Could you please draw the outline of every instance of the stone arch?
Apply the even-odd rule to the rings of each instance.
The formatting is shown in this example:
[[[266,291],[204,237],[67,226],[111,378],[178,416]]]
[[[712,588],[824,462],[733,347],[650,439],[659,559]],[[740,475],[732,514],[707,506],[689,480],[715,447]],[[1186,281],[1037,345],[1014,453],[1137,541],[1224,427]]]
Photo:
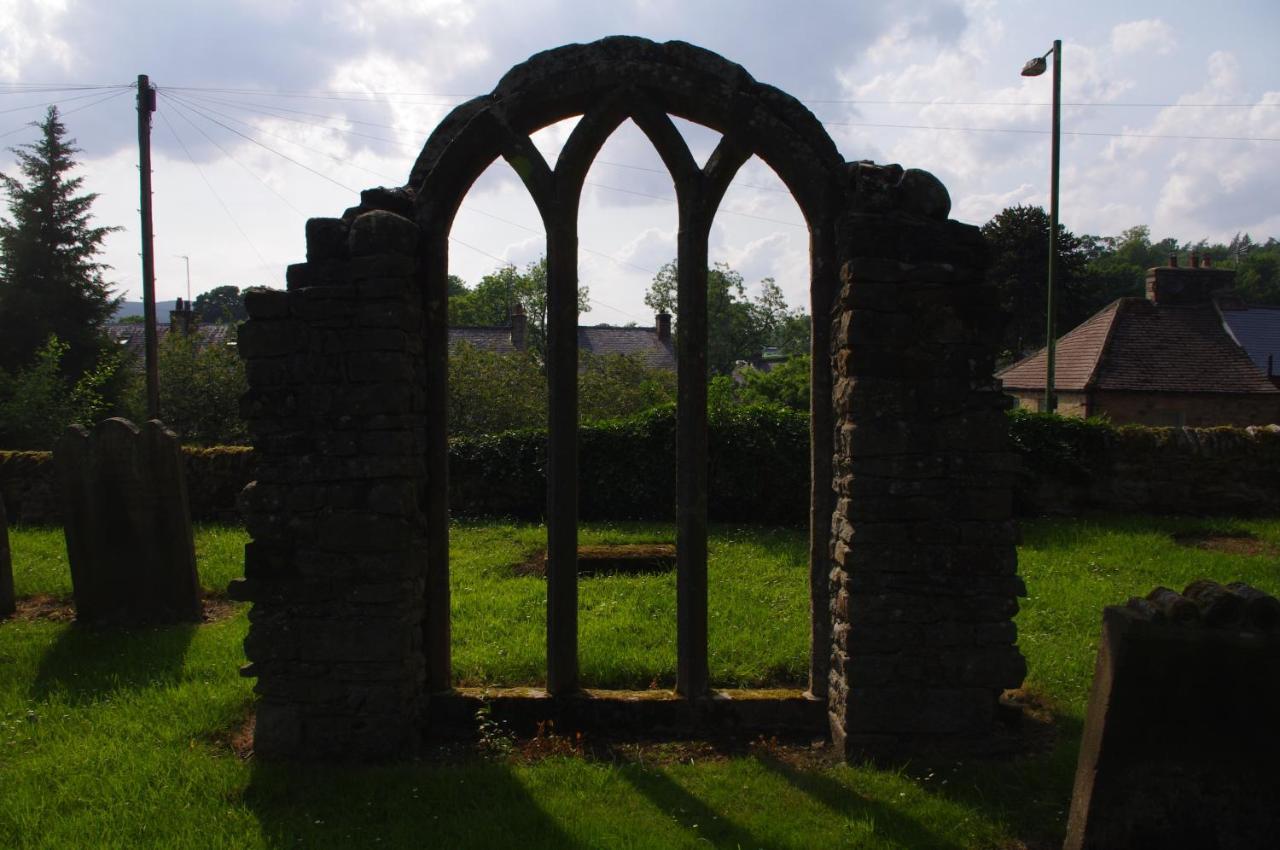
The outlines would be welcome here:
[[[983,243],[976,228],[950,221],[947,190],[927,172],[843,161],[818,121],[799,103],[714,54],[686,44],[611,38],[542,53],[508,72],[492,93],[457,107],[428,140],[405,188],[368,190],[342,217],[307,221],[307,261],[288,268],[286,291],[250,293],[239,343],[250,383],[241,407],[252,434],[257,477],[243,497],[250,541],[234,596],[253,601],[245,674],[259,678],[255,749],[264,756],[387,757],[411,748],[436,725],[469,715],[466,699],[449,693],[448,470],[445,426],[447,238],[458,205],[479,173],[500,155],[513,165],[535,200],[548,234],[550,385],[548,699],[542,709],[574,724],[653,715],[624,699],[580,698],[576,666],[576,210],[584,175],[601,143],[627,117],[642,127],[671,171],[678,192],[681,332],[678,430],[678,696],[665,707],[665,725],[827,728],[846,757],[993,747],[1000,690],[1020,684],[1025,670],[1012,621],[1019,593],[1011,503],[1013,464],[1003,412],[1010,402],[992,376],[1001,315],[983,278]],[[788,185],[810,227],[812,340],[810,549],[811,665],[807,697],[763,706],[744,700],[707,698],[705,548],[706,474],[705,296],[707,231],[726,185],[750,155],[759,155]],[[668,116],[673,114],[721,132],[721,145],[700,169]],[[535,130],[573,115],[583,115],[553,168],[529,140]]]
[[[755,81],[744,69],[706,50],[678,42],[659,44],[638,38],[614,37],[587,45],[572,45],[539,54],[511,70],[491,93],[458,106],[429,138],[410,174],[426,265],[423,284],[429,306],[445,303],[449,228],[467,190],[492,161],[503,156],[520,176],[538,208],[548,235],[548,369],[551,381],[548,516],[548,690],[567,694],[578,689],[576,607],[576,367],[577,208],[585,175],[600,148],[621,123],[630,118],[651,141],[674,180],[679,212],[678,264],[681,320],[677,468],[678,626],[678,693],[698,697],[709,690],[706,650],[706,272],[708,234],[722,195],[742,164],[754,154],[775,170],[798,202],[811,231],[811,315],[820,316],[829,308],[834,281],[833,209],[843,187],[844,163],[819,121],[793,97]],[[438,601],[425,638],[430,682],[443,691],[450,679],[447,609],[447,510],[437,504],[429,518],[428,597]],[[819,492],[812,522],[810,693],[826,695],[827,579],[824,566],[831,502]],[[822,481],[830,464],[831,411],[829,369],[814,357],[812,480]],[[444,309],[428,307],[427,338],[437,340],[428,368],[429,405],[444,406]],[[698,166],[670,118],[673,114],[719,131],[722,139],[704,167]],[[529,138],[540,128],[582,115],[555,163],[548,164]],[[428,431],[428,453],[437,477],[447,474],[445,429],[439,422]],[[830,342],[825,323],[817,323],[813,351],[825,353]]]

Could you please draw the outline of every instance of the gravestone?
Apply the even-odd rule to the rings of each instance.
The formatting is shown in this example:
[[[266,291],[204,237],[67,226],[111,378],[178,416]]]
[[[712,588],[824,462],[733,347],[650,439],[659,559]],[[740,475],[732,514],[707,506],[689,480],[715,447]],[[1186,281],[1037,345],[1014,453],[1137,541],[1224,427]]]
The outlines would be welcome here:
[[[10,545],[9,544],[7,516],[3,498],[0,498],[0,618],[6,617],[15,613],[16,607]]]
[[[199,621],[202,613],[186,487],[178,438],[155,419],[139,427],[124,419],[114,418],[99,423],[92,431],[80,426],[69,427],[54,449],[63,505],[63,521],[78,621],[87,623],[135,625]]]
[[[1280,828],[1280,732],[1280,600],[1245,585],[1198,581],[1181,593],[1158,587],[1145,599],[1131,599],[1127,606],[1105,608],[1095,676],[1081,745],[1065,850],[1144,847],[1196,850],[1271,847]]]

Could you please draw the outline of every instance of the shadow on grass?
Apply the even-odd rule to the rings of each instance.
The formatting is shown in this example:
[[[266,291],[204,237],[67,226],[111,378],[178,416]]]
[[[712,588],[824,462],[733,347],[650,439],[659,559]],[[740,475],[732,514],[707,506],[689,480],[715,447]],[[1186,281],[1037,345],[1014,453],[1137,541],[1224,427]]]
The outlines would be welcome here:
[[[418,848],[422,847],[487,848],[512,846],[574,850],[583,846],[564,832],[506,765],[487,761],[457,765],[327,766],[260,762],[254,764],[244,802],[259,822],[264,843],[271,848]]]
[[[756,755],[758,764],[835,815],[846,820],[861,820],[874,822],[878,837],[895,840],[906,846],[925,848],[959,848],[963,846],[922,826],[919,822],[882,803],[867,799],[823,773],[812,770],[802,771],[791,765],[766,753]]]
[[[197,625],[189,624],[133,630],[89,627],[73,624],[61,631],[41,660],[29,693],[33,699],[42,700],[58,695],[72,702],[88,702],[113,692],[173,684],[180,679],[187,650],[196,633]]]
[[[619,772],[620,776],[654,806],[680,825],[693,836],[717,846],[743,848],[760,848],[764,850],[776,847],[724,818],[727,813],[718,812],[684,789],[663,772],[631,766]]]
[[[929,792],[980,812],[990,820],[1002,823],[1031,850],[1057,850],[1065,839],[1066,818],[1070,806],[1083,723],[1080,718],[1055,714],[1052,743],[1047,750],[1006,758],[979,758],[955,760],[933,764],[923,763],[912,765],[908,771]],[[930,777],[926,782],[919,779],[926,774]]]

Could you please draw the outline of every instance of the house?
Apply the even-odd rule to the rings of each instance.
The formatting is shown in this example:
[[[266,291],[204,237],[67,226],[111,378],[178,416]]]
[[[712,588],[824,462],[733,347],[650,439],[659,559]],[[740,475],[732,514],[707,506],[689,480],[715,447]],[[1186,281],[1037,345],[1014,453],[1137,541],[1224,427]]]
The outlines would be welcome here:
[[[235,345],[233,326],[221,324],[205,325],[199,323],[189,303],[179,297],[174,310],[170,311],[170,322],[166,324],[157,323],[157,341],[161,342],[171,330],[176,328],[187,334],[194,334],[197,347],[202,348],[213,345]],[[141,371],[145,362],[145,326],[143,322],[108,323],[104,329],[110,339],[126,352],[128,362]]]
[[[1249,307],[1231,292],[1235,272],[1211,267],[1193,252],[1190,267],[1179,267],[1175,255],[1168,266],[1148,270],[1145,298],[1129,297],[1114,301],[1057,341],[1054,371],[1058,413],[1073,416],[1107,415],[1113,422],[1168,426],[1254,425],[1280,423],[1280,307]],[[996,373],[1006,389],[1025,408],[1040,410],[1045,387],[1046,353],[1044,349]]]
[[[578,346],[580,352],[602,355],[618,354],[638,356],[647,367],[676,371],[676,362],[671,333],[671,315],[666,313],[658,313],[654,327],[578,326]],[[527,349],[527,318],[521,307],[516,305],[509,326],[487,327],[462,326],[449,328],[449,345],[451,350],[463,342],[479,349],[496,353],[511,354]]]

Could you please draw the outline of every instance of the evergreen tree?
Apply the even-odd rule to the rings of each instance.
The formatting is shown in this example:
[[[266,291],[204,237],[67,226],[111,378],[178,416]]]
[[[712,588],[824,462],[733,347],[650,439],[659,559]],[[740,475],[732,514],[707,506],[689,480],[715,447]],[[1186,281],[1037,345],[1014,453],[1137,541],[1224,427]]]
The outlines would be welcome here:
[[[30,362],[53,334],[69,346],[62,367],[73,380],[93,368],[107,344],[101,328],[119,304],[102,274],[108,267],[97,260],[105,236],[117,228],[91,226],[90,211],[96,193],[77,194],[84,178],[68,176],[76,164],[73,157],[79,150],[70,139],[55,107],[50,107],[44,120],[37,123],[39,141],[13,148],[23,180],[0,173],[0,184],[8,195],[9,218],[0,218],[0,368],[15,371]]]

